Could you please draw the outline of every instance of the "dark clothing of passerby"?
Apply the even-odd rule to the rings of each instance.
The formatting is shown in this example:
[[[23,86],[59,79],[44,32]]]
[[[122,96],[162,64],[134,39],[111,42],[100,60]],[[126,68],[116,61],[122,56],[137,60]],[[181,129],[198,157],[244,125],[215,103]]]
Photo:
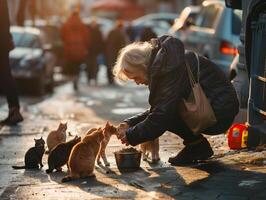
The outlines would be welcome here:
[[[88,57],[87,62],[87,69],[88,81],[95,80],[95,84],[97,84],[97,74],[99,69],[98,58],[98,57],[102,52],[103,54],[104,46],[103,36],[99,27],[97,24],[91,24],[89,28],[90,36],[90,44]]]
[[[173,163],[186,160],[189,156],[205,160],[213,154],[212,150],[207,141],[202,135],[194,135],[179,116],[179,111],[178,107],[179,103],[183,98],[187,99],[191,91],[191,88],[185,64],[185,58],[196,78],[197,73],[197,60],[194,53],[189,51],[185,52],[183,43],[179,40],[170,36],[164,36],[152,41],[154,47],[148,67],[149,91],[150,89],[149,102],[151,108],[144,113],[125,120],[130,126],[126,133],[126,136],[129,144],[134,145],[153,140],[159,137],[166,131],[170,131],[180,136],[184,141],[186,148],[179,153],[177,157],[168,160]],[[239,110],[239,105],[236,93],[231,83],[226,77],[224,73],[212,62],[203,56],[199,56],[200,68],[200,74],[199,81],[214,111],[217,121],[218,122],[201,133],[212,135],[223,133],[229,128]]]
[[[135,33],[133,26],[130,24],[129,24],[126,29],[126,33],[130,42],[134,42],[135,40],[135,36],[136,38]]]
[[[151,40],[152,38],[156,38],[157,36],[157,34],[153,31],[151,27],[144,27],[141,33],[140,37],[140,41],[142,41],[142,42]]]
[[[112,71],[116,61],[116,59],[121,48],[122,48],[126,45],[127,37],[124,31],[123,32],[123,27],[116,26],[113,30],[111,30],[107,37],[105,49],[105,56],[107,67],[107,73],[109,84],[113,84],[114,83],[114,79]]]
[[[64,49],[64,63],[65,61],[64,70],[65,74],[72,76],[74,89],[77,90],[78,88],[77,84],[78,80],[80,64],[85,63],[87,55],[88,55],[89,37],[89,32],[87,26],[82,22],[78,13],[74,12],[63,25],[61,31],[61,35],[63,43]]]
[[[11,74],[11,71],[9,61],[9,51],[13,49],[13,45],[12,38],[9,28],[10,28],[9,16],[8,12],[7,1],[5,0],[1,0],[0,3],[0,58],[0,86],[2,90],[6,96],[8,104],[9,112],[8,116],[5,120],[1,121],[2,126],[3,125],[12,125],[17,123],[23,120],[23,118],[20,113],[19,110],[20,107],[18,97],[16,85],[14,80]]]

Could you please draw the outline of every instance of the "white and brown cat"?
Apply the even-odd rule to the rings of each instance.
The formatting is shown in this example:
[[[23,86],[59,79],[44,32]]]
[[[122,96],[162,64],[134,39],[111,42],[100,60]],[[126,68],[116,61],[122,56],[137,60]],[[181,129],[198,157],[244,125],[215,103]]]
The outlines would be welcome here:
[[[77,143],[72,149],[68,162],[69,170],[69,175],[63,178],[61,182],[65,182],[70,181],[74,179],[92,176],[94,176],[94,172],[95,162],[98,155],[100,151],[101,142],[103,141],[104,137],[103,131],[100,127],[99,129],[91,131],[83,138],[81,142]]]
[[[49,133],[47,137],[46,143],[48,148],[48,152],[52,152],[50,151],[57,145],[63,142],[66,142],[66,137],[67,123],[60,123],[57,129],[58,130],[54,130]]]
[[[117,128],[108,122],[107,122],[103,130],[104,138],[101,144],[100,152],[97,158],[97,164],[101,164],[100,158],[102,158],[103,161],[105,166],[110,166],[110,164],[107,159],[106,154],[106,148],[109,142],[112,135],[117,135]]]
[[[144,160],[146,161],[151,160],[151,162],[154,163],[158,162],[160,160],[159,151],[159,138],[156,139],[152,141],[145,142],[141,144],[140,145],[140,150],[142,151],[143,159]],[[151,153],[151,159],[149,157],[149,153]]]

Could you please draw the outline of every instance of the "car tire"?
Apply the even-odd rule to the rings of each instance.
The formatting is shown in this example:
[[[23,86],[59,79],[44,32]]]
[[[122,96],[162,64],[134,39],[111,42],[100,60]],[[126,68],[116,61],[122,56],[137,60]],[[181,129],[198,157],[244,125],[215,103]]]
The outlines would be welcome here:
[[[32,88],[33,90],[33,95],[40,96],[41,96],[45,94],[45,85],[44,78],[41,76],[36,78],[31,82],[34,83],[32,87],[34,88]]]
[[[51,81],[47,84],[45,90],[46,88],[46,92],[51,93],[53,93],[54,89],[54,82],[52,78]]]

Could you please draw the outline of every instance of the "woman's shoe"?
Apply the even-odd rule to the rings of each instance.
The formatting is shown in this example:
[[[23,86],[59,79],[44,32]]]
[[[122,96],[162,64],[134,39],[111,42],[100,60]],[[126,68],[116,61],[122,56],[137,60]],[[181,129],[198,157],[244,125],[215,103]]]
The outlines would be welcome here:
[[[175,157],[170,157],[168,161],[171,165],[175,165],[175,166],[191,164],[200,160],[206,160],[210,158],[213,154],[213,151],[207,139],[203,137],[198,140],[194,142],[187,144],[186,145]]]

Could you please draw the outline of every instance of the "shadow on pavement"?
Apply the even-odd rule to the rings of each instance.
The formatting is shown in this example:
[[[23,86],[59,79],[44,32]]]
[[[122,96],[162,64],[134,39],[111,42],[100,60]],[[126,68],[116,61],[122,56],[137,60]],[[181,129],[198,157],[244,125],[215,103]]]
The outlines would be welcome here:
[[[85,192],[89,193],[105,198],[112,198],[110,197],[119,198],[135,198],[136,194],[136,192],[128,190],[122,190],[118,187],[116,187],[117,183],[116,185],[112,180],[107,180],[101,175],[97,174],[97,176],[95,177],[82,178],[70,181],[71,182],[62,183],[61,181],[63,177],[67,175],[67,173],[65,172],[53,172],[55,173],[51,173],[48,175],[51,180],[58,183],[58,184],[62,184],[66,186],[76,186],[83,190]]]

